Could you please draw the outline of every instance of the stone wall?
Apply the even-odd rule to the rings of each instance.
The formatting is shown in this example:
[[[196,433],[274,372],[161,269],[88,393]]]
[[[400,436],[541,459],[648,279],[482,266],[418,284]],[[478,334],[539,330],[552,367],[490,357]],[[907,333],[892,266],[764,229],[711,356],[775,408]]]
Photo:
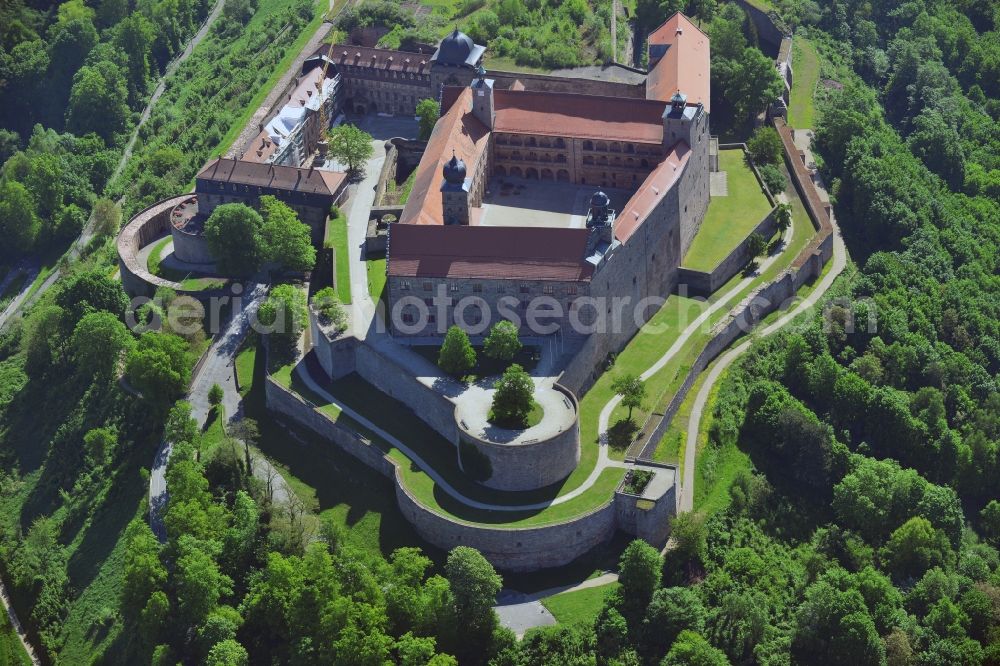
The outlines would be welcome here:
[[[686,286],[689,294],[708,297],[743,269],[753,257],[749,255],[748,247],[750,242],[750,238],[755,232],[769,239],[777,231],[773,208],[736,247],[710,272],[699,271],[683,267],[679,268],[678,286]]]
[[[310,329],[314,352],[318,361],[326,374],[335,380],[357,371],[355,361],[357,348],[360,343],[356,337],[349,335],[342,335],[331,338],[321,327],[314,312],[310,309]]]
[[[400,481],[397,471],[396,495],[398,504],[403,514],[423,539],[440,548],[448,550],[460,545],[475,547],[497,568],[511,572],[528,571],[565,565],[612,537],[616,528],[616,512],[613,500],[591,512],[562,523],[537,527],[521,528],[492,527],[487,525],[461,523],[428,510],[411,496]]]
[[[207,241],[204,235],[191,233],[171,225],[170,229],[173,242],[174,256],[181,261],[196,264],[212,264],[215,260],[209,249]]]
[[[556,384],[553,389],[562,394],[571,405],[575,416],[571,427],[547,439],[515,444],[500,443],[481,439],[464,430],[459,429],[462,440],[472,446],[490,461],[490,477],[479,482],[488,487],[506,491],[533,490],[551,485],[569,476],[580,461],[580,433],[577,401],[568,389]]]
[[[266,403],[269,410],[288,419],[320,436],[343,452],[354,457],[388,478],[395,478],[395,466],[382,452],[361,435],[333,421],[317,410],[313,404],[288,390],[269,375],[266,377],[265,390]]]
[[[757,34],[757,40],[762,51],[773,59],[777,57],[782,39],[785,35],[782,29],[777,26],[770,15],[747,0],[736,0],[737,4],[743,9],[746,14],[753,32]]]
[[[423,421],[453,444],[457,445],[459,441],[459,430],[454,414],[455,406],[451,401],[436,391],[424,385],[405,369],[401,367],[368,344],[358,344],[355,355],[355,369],[361,377],[381,391],[405,404]]]
[[[315,433],[340,451],[354,457],[395,482],[397,503],[403,515],[415,528],[418,534],[431,544],[446,550],[461,545],[477,548],[496,568],[509,571],[529,571],[565,565],[612,537],[616,528],[616,510],[612,500],[600,508],[562,523],[530,528],[512,528],[466,523],[434,512],[417,501],[407,490],[396,464],[360,435],[334,422],[316,410],[314,405],[289,391],[268,375],[265,390],[268,409]]]

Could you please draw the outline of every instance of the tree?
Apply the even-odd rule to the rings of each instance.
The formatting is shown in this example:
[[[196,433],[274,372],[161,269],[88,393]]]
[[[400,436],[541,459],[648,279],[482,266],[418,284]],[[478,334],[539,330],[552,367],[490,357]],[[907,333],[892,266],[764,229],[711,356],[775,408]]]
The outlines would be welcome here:
[[[753,232],[748,238],[746,247],[750,262],[754,261],[758,257],[764,254],[767,249],[768,242],[761,233]]]
[[[167,571],[159,558],[160,546],[159,542],[149,526],[143,518],[136,518],[126,527],[124,553],[122,599],[124,608],[131,612],[139,612],[146,604],[151,594],[162,588],[167,578]]]
[[[122,208],[115,202],[110,199],[101,198],[94,202],[94,209],[91,214],[94,218],[94,233],[100,236],[106,237],[115,235],[122,223]]]
[[[326,287],[316,292],[313,296],[312,303],[313,307],[318,314],[320,319],[324,324],[333,326],[337,332],[345,331],[347,324],[347,315],[334,287]]]
[[[147,332],[140,337],[137,344],[129,354],[126,363],[126,374],[131,384],[143,394],[143,398],[164,410],[177,397],[182,394],[187,385],[190,373],[186,359],[187,345],[181,337],[166,333]]]
[[[128,352],[134,344],[134,339],[124,324],[112,313],[104,311],[89,312],[80,319],[73,332],[70,342],[71,354],[81,374],[107,380],[116,371],[123,354]]]
[[[819,666],[849,663],[861,666],[877,666],[884,662],[885,649],[874,623],[869,614],[863,596],[855,589],[839,590],[823,579],[807,587],[804,601],[796,613],[791,648],[794,663],[807,663]]]
[[[248,275],[254,273],[260,266],[264,259],[263,220],[260,214],[248,206],[238,203],[231,203],[217,206],[206,221],[204,231],[207,244],[220,272],[233,275]]]
[[[122,287],[121,282],[113,279],[97,270],[93,270],[76,274],[63,284],[56,295],[56,303],[65,310],[69,321],[80,321],[88,312],[99,311],[109,312],[119,319],[123,319],[129,304],[129,300]]]
[[[173,405],[168,414],[164,426],[164,438],[175,445],[186,444],[194,444],[198,438],[199,430],[197,421],[191,416],[192,408],[190,403],[184,400],[180,400]]]
[[[943,531],[934,528],[930,521],[922,517],[912,517],[893,532],[883,551],[883,556],[889,569],[897,579],[902,580],[921,576],[931,567],[944,565],[951,561],[950,545],[947,537]]]
[[[658,589],[653,595],[644,615],[640,653],[650,662],[654,663],[661,659],[683,630],[689,630],[700,634],[704,632],[706,612],[699,596],[690,588],[678,587]]]
[[[0,185],[0,232],[5,240],[3,255],[10,258],[32,251],[40,229],[40,223],[35,211],[35,203],[30,193],[21,183],[6,179]]]
[[[684,630],[678,637],[662,662],[662,666],[729,666],[729,662],[724,653],[713,647],[699,634],[693,631]]]
[[[304,272],[312,269],[316,262],[316,250],[312,244],[310,228],[300,221],[294,210],[273,196],[265,195],[260,198],[260,212],[263,219],[261,234],[264,256],[267,261],[275,263],[290,271]]]
[[[791,214],[792,209],[790,204],[784,203],[778,203],[775,208],[774,215],[776,227],[780,233],[784,233],[791,225],[792,221]]]
[[[527,419],[533,405],[534,383],[529,374],[518,364],[513,364],[504,371],[502,377],[495,383],[491,411],[491,420],[497,423],[513,427],[524,428],[527,424]]]
[[[205,551],[206,544],[185,533],[178,539],[178,547],[180,554],[176,561],[174,576],[179,615],[188,625],[196,625],[202,623],[209,613],[217,607],[220,597],[232,593],[232,580],[221,572],[211,553]]]
[[[438,366],[447,373],[456,376],[461,376],[476,365],[476,353],[472,346],[467,333],[458,326],[453,325],[448,330],[439,353]]]
[[[233,639],[227,639],[218,643],[212,647],[207,656],[205,662],[206,666],[246,666],[249,661],[249,656],[247,651],[240,643]]]
[[[780,136],[775,128],[765,125],[756,129],[751,137],[747,142],[747,150],[754,163],[758,165],[769,164],[779,164],[782,158],[783,146]]]
[[[639,626],[648,606],[661,581],[663,561],[658,551],[643,540],[637,539],[631,542],[622,553],[619,562],[619,581],[621,585],[622,613],[634,633]]]
[[[687,512],[675,515],[671,519],[671,537],[675,543],[675,547],[672,553],[682,561],[689,562],[703,562],[707,552],[707,529],[705,523],[705,515],[701,513]]]
[[[517,328],[511,321],[503,320],[494,325],[484,341],[484,352],[488,357],[503,361],[511,361],[522,348]]]
[[[371,135],[353,125],[344,124],[332,129],[329,134],[329,152],[336,160],[347,165],[350,172],[356,172],[361,164],[370,159],[374,152]]]
[[[617,376],[613,379],[611,387],[614,392],[622,398],[621,403],[629,409],[628,413],[627,420],[632,421],[633,408],[641,408],[647,393],[644,382],[637,376],[630,374],[625,374]]]
[[[618,610],[606,603],[596,618],[594,626],[596,642],[596,651],[599,663],[606,663],[616,658],[629,646],[627,622]]]
[[[83,440],[88,459],[95,466],[101,466],[107,463],[118,444],[118,433],[116,427],[103,427],[93,429],[87,432],[84,436]]]
[[[416,105],[416,113],[419,118],[419,138],[425,141],[429,138],[439,117],[439,105],[434,99],[423,99]]]
[[[269,352],[274,355],[274,362],[279,364],[295,358],[298,352],[298,342],[307,322],[306,298],[305,293],[298,287],[288,284],[282,284],[273,288],[267,300],[261,305],[258,316],[260,322],[271,329],[267,334]]]
[[[1000,501],[992,500],[980,511],[984,535],[994,543],[1000,543]]]
[[[458,546],[450,551],[445,567],[445,576],[449,583],[454,602],[455,619],[463,628],[462,632],[466,637],[463,647],[463,652],[470,655],[484,655],[486,645],[496,625],[496,617],[493,607],[497,594],[502,586],[502,579],[478,550],[464,546]]]
[[[207,397],[210,404],[215,407],[221,404],[224,396],[224,392],[222,388],[218,383],[214,383],[209,390]]]
[[[114,142],[114,136],[125,129],[129,111],[127,104],[128,97],[124,74],[119,66],[112,62],[104,60],[92,65],[83,65],[74,76],[66,113],[67,128],[79,135],[94,132],[110,145]]]

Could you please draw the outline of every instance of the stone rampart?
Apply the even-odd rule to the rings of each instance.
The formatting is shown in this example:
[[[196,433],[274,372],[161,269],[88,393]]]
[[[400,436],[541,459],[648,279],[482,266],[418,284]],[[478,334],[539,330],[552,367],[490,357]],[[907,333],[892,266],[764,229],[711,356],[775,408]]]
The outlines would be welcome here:
[[[357,348],[360,343],[357,338],[351,335],[332,336],[322,329],[314,312],[310,309],[310,330],[314,353],[324,371],[331,379],[336,380],[356,371],[356,365],[355,361]]]
[[[171,234],[173,242],[174,256],[181,261],[194,264],[212,264],[216,261],[209,249],[207,240],[203,234],[190,232],[171,225]]]
[[[571,426],[549,438],[519,443],[507,443],[492,441],[475,436],[459,426],[461,441],[471,446],[490,462],[479,482],[488,487],[506,491],[533,490],[551,485],[569,476],[580,461],[580,433],[578,407],[574,394],[565,387],[555,384],[554,388],[570,406],[574,415]],[[465,466],[468,455],[463,447],[462,459]]]
[[[361,377],[381,391],[405,404],[422,420],[453,444],[457,445],[459,441],[459,430],[454,415],[455,404],[435,390],[423,384],[405,369],[368,344],[361,344],[357,346],[355,357],[355,369]]]
[[[481,524],[466,524],[440,515],[425,508],[406,489],[397,474],[396,492],[398,504],[403,514],[424,540],[447,551],[459,545],[475,547],[497,568],[511,572],[528,571],[565,565],[611,538],[617,526],[615,506],[613,500],[591,512],[561,523],[536,527],[516,528],[494,527]]]

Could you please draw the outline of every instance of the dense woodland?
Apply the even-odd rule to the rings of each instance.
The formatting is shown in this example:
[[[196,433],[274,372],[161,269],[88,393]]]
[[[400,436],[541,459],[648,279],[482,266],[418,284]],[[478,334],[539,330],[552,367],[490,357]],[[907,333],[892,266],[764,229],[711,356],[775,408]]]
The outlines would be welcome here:
[[[0,339],[0,567],[33,640],[51,663],[250,664],[490,664],[508,666],[561,664],[997,666],[1000,662],[1000,270],[999,9],[991,2],[823,3],[781,0],[779,17],[821,47],[824,84],[815,143],[857,271],[839,279],[828,315],[761,342],[729,372],[716,401],[703,466],[740,449],[750,458],[729,489],[727,507],[712,515],[689,514],[672,525],[678,546],[666,559],[637,541],[620,556],[621,583],[592,622],[535,630],[518,643],[489,609],[502,580],[476,552],[460,548],[443,558],[406,547],[385,556],[351,546],[335,521],[310,529],[310,506],[275,500],[275,485],[253,477],[248,451],[234,441],[198,431],[181,396],[206,339],[203,332],[131,331],[124,325],[127,303],[105,247],[85,256],[63,281]],[[154,77],[209,8],[205,2],[63,4],[8,2],[0,10],[0,82],[3,165],[0,223],[17,244],[3,247],[9,261],[73,237],[101,193]],[[131,211],[188,180],[229,129],[210,105],[192,107],[209,125],[187,123],[183,110],[199,89],[237,113],[251,95],[227,87],[243,56],[284,25],[304,26],[310,14],[282,4],[273,15],[229,2],[205,50],[179,70],[115,193]],[[639,19],[653,26],[679,7],[700,16],[713,40],[713,113],[748,116],[774,93],[747,26],[729,5],[640,3]],[[178,444],[167,474],[171,492],[162,545],[146,523],[146,469],[163,434]],[[264,312],[286,309],[301,327],[301,291],[277,288]],[[237,435],[252,443],[266,428],[246,420]],[[93,111],[108,90],[121,92],[111,113]],[[268,77],[257,69],[243,84]]]

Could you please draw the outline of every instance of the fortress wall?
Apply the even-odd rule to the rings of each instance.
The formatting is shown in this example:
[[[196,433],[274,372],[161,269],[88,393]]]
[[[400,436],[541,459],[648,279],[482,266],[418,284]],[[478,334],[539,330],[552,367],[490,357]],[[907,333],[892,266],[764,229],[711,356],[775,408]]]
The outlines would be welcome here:
[[[423,421],[453,444],[457,444],[459,440],[459,430],[454,414],[455,406],[449,399],[423,384],[401,367],[368,344],[359,344],[355,356],[356,371],[367,381],[383,392],[405,404]]]
[[[489,460],[489,477],[479,482],[488,487],[508,491],[533,490],[551,485],[567,477],[578,465],[580,458],[580,433],[577,404],[574,395],[567,389],[557,384],[553,387],[572,404],[575,417],[571,427],[548,439],[520,444],[505,444],[480,439],[463,430],[461,434],[462,440]],[[461,458],[464,469],[471,475],[469,454],[463,451]]]
[[[314,353],[325,373],[330,377],[335,380],[350,374],[356,370],[356,353],[359,342],[356,337],[349,335],[342,335],[331,340],[320,327],[315,314],[310,307],[310,330]]]
[[[680,219],[681,239],[680,257],[685,256],[699,229],[709,205],[710,199],[710,167],[709,148],[711,141],[709,130],[709,115],[702,112],[691,129],[691,136],[688,142],[692,150],[684,173],[677,186],[679,190],[678,213]]]
[[[645,83],[632,84],[612,81],[605,81],[572,77],[565,77],[543,74],[489,70],[489,77],[495,80],[497,89],[509,89],[516,81],[520,81],[527,90],[550,92],[561,92],[641,99],[645,99]]]
[[[775,24],[773,19],[765,12],[747,0],[736,0],[737,4],[744,10],[750,23],[758,38],[759,46],[768,56],[774,58],[778,57],[780,46],[785,34]]]
[[[138,256],[141,249],[159,237],[165,234],[170,227],[169,219],[171,212],[176,205],[189,198],[191,194],[184,194],[165,199],[150,206],[136,214],[120,232],[116,242],[122,283],[125,290],[130,296],[143,296],[152,297],[157,288],[165,286],[176,290],[180,293],[180,284],[152,275]]]
[[[376,447],[361,435],[336,423],[314,408],[316,406],[288,390],[268,375],[266,379],[265,390],[266,402],[268,409],[315,433],[344,453],[354,457],[388,478],[394,478],[395,470],[394,464]]]
[[[753,257],[749,256],[748,246],[752,235],[757,233],[769,239],[777,230],[773,208],[736,247],[710,272],[698,271],[683,267],[679,268],[678,287],[686,286],[690,294],[708,297],[743,269]]]
[[[613,500],[593,511],[562,523],[530,528],[513,528],[465,523],[432,511],[418,502],[405,487],[396,464],[362,436],[338,424],[316,410],[315,406],[285,388],[268,375],[266,379],[265,392],[268,409],[313,432],[332,445],[330,455],[349,454],[395,482],[397,502],[402,513],[422,538],[441,549],[450,549],[460,545],[475,547],[497,568],[510,571],[529,571],[566,564],[611,538],[616,530],[616,512]]]
[[[170,229],[173,242],[174,255],[180,260],[188,263],[201,264],[213,264],[215,260],[209,249],[207,241],[204,235],[188,233],[171,225]]]
[[[525,528],[505,528],[461,523],[432,512],[416,501],[404,487],[397,471],[396,494],[399,508],[421,537],[437,547],[448,550],[461,545],[476,548],[497,568],[511,572],[528,571],[565,565],[612,537],[616,528],[616,512],[613,500],[589,513],[558,524]]]

